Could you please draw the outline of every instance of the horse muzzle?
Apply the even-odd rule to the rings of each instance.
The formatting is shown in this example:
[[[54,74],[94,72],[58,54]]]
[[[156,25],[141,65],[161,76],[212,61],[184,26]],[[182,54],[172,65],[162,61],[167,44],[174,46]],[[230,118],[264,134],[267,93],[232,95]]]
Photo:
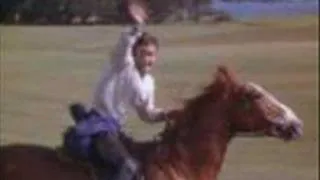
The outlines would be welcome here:
[[[290,121],[290,122],[278,124],[274,124],[271,128],[269,135],[282,139],[285,141],[291,141],[299,139],[303,134],[303,123],[302,125],[301,121]]]

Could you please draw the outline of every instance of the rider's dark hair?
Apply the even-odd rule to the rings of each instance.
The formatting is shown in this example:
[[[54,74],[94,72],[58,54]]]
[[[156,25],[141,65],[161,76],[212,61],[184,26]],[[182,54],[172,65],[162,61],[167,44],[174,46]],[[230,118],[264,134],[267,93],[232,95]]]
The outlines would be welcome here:
[[[151,45],[149,44],[155,45],[157,49],[159,48],[159,44],[158,39],[154,36],[147,32],[143,32],[141,36],[139,36],[139,37],[134,44],[132,48],[132,52],[133,56],[136,56],[137,48],[141,46]]]

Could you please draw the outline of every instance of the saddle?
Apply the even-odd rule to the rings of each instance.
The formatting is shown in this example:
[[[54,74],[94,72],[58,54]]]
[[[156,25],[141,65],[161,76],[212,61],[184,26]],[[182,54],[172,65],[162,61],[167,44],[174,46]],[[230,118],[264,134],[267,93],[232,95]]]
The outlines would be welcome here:
[[[78,164],[85,165],[91,168],[94,175],[99,177],[108,175],[108,177],[112,176],[118,170],[114,164],[104,161],[100,156],[94,145],[93,146],[94,140],[94,135],[79,134],[77,131],[75,126],[69,126],[63,135],[63,147],[58,148],[58,152],[60,153],[60,157],[64,157],[64,159],[68,159]],[[77,103],[69,106],[70,114],[76,125],[79,125],[80,123],[84,124],[90,121],[91,116],[95,116],[95,114],[92,115],[92,111],[87,111],[85,107],[81,103]],[[132,139],[126,136],[122,133],[120,133],[120,138],[122,142],[126,145],[128,149],[131,149],[131,145],[134,144]],[[107,130],[109,125],[107,125],[106,128]],[[138,160],[140,158],[134,158]],[[110,119],[105,119],[108,121]],[[101,124],[102,126],[106,124]]]
[[[57,156],[60,161],[74,163],[84,168],[85,169],[87,169],[90,174],[92,180],[97,180],[106,179],[105,177],[109,177],[107,179],[113,179],[110,177],[113,177],[119,169],[114,165],[111,163],[106,162],[101,159],[98,155],[91,159],[87,159],[80,156],[76,155],[63,145],[64,146],[58,147],[56,148]],[[143,178],[143,172],[139,170],[133,180],[142,180]],[[124,139],[125,142],[132,141],[131,139],[122,135]],[[132,155],[134,156],[136,160],[141,160],[139,155],[136,156]],[[146,149],[144,148],[144,150],[148,150]],[[133,142],[128,142],[131,143]]]
[[[94,139],[95,135],[101,131],[116,130],[114,125],[116,120],[107,118],[101,120],[96,112],[92,110],[88,111],[82,104],[78,103],[74,103],[69,106],[69,111],[71,116],[75,123],[75,125],[69,126],[63,134],[63,149],[65,153],[67,153],[75,159],[83,161],[88,161],[96,167],[105,166],[105,162],[100,158],[98,153],[95,148],[94,143]],[[102,122],[107,122],[108,123],[99,123]]]

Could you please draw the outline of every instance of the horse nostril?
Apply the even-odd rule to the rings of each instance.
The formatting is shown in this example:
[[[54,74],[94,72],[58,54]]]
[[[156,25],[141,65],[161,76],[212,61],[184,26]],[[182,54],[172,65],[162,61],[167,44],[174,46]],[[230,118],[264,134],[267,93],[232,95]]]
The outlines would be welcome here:
[[[276,131],[281,132],[285,130],[285,126],[281,125],[279,125],[275,127]]]
[[[302,128],[302,123],[296,122],[292,122],[288,123],[280,123],[275,126],[274,127],[274,135],[281,137],[286,141],[296,140],[297,139],[301,137],[303,133]]]
[[[294,123],[292,127],[295,134],[299,136],[302,136],[303,132],[303,124],[301,123]]]
[[[285,133],[288,137],[288,139],[293,140],[294,140],[302,136],[303,132],[302,128],[302,124],[300,123],[294,122],[292,123],[287,127],[285,131],[287,133]]]

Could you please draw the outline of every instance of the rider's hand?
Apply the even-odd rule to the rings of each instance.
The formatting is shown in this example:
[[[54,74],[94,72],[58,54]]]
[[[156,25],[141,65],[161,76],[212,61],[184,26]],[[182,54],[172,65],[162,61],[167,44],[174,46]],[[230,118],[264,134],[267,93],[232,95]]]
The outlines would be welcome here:
[[[167,111],[165,114],[165,118],[168,120],[173,120],[177,119],[181,112],[180,111],[180,110],[175,109],[173,110]]]
[[[128,0],[128,8],[129,14],[132,20],[136,23],[140,24],[144,24],[148,17],[145,6],[141,0]]]
[[[164,128],[168,130],[174,127],[178,119],[181,114],[181,110],[173,109],[175,110],[171,110],[164,113],[164,119],[163,119],[166,123],[166,128]]]

